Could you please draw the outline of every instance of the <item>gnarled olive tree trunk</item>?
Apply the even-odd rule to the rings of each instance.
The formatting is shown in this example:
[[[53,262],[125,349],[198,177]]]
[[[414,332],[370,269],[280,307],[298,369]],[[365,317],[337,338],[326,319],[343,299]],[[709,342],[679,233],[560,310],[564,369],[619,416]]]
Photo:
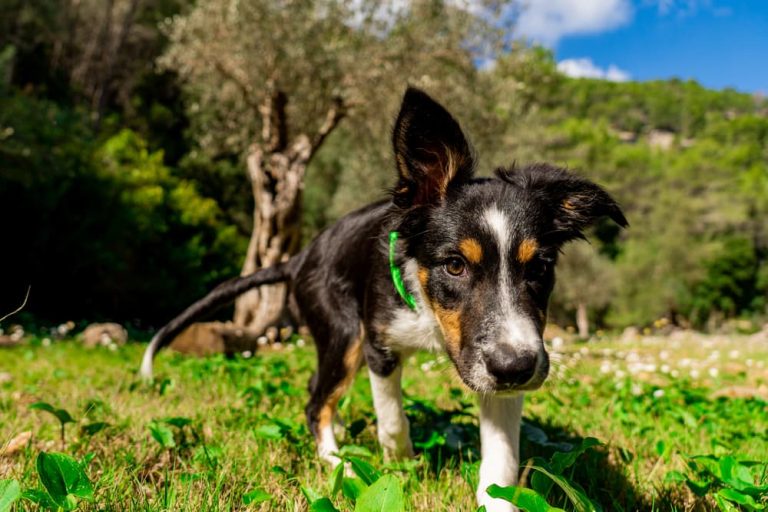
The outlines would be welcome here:
[[[288,129],[285,109],[288,97],[278,91],[270,95],[259,108],[262,119],[261,142],[252,144],[247,155],[247,171],[254,199],[253,226],[249,244],[241,275],[249,274],[259,269],[287,260],[300,249],[301,233],[301,202],[305,172],[310,160],[327,136],[338,124],[345,114],[341,99],[334,99],[325,120],[313,137],[303,133],[296,136],[292,143],[288,144],[287,137]],[[236,300],[234,322],[254,333],[261,333],[279,321],[287,300],[287,286],[283,283],[261,287],[248,292]]]

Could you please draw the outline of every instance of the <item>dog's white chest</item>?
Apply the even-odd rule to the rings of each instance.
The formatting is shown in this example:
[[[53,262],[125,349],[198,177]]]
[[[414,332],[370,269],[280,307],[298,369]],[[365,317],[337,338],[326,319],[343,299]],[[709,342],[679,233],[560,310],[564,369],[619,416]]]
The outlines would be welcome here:
[[[438,351],[443,349],[442,337],[433,315],[420,304],[419,311],[400,310],[395,314],[395,318],[386,329],[386,335],[387,345],[393,349],[400,351],[408,351],[419,350]]]

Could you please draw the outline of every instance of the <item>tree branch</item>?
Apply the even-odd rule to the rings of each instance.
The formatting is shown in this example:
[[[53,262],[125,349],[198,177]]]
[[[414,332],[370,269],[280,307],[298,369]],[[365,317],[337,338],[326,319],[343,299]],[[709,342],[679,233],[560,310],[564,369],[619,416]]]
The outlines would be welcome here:
[[[219,60],[214,58],[213,60],[214,68],[225,78],[233,82],[240,90],[246,104],[256,111],[260,110],[258,101],[253,100],[251,88],[246,83],[238,77],[236,73],[229,69]]]
[[[310,152],[308,160],[310,160],[321,146],[329,134],[337,127],[340,122],[347,114],[347,106],[344,101],[340,96],[335,96],[332,101],[332,105],[326,114],[325,120],[313,137],[310,142]]]
[[[268,153],[274,153],[283,151],[287,144],[287,124],[286,113],[287,97],[285,93],[272,87],[268,87],[270,92],[259,107],[259,111],[262,118],[262,139],[265,145],[265,148]]]
[[[26,306],[29,296],[31,289],[31,285],[29,285],[25,297],[22,304],[18,308],[2,317],[0,317],[0,322],[1,322],[13,315],[19,312]]]

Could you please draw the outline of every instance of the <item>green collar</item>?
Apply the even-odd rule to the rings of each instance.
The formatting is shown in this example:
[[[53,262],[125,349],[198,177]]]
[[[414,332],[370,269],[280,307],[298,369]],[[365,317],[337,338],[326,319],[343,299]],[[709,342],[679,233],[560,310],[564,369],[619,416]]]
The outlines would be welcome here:
[[[391,276],[396,289],[399,294],[408,307],[412,310],[416,311],[416,302],[414,297],[406,289],[402,276],[400,268],[396,264],[395,259],[396,245],[399,234],[397,231],[389,231],[389,261]]]

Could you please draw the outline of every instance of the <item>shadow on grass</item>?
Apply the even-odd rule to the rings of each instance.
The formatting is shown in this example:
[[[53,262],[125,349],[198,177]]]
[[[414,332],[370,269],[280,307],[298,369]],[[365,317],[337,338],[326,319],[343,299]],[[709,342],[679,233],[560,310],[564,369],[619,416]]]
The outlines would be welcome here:
[[[473,407],[473,403],[460,401],[458,407],[448,410],[437,408],[432,401],[409,398],[406,409],[411,425],[411,437],[417,452],[421,453],[430,471],[437,477],[443,469],[459,469],[467,483],[473,487],[477,484],[477,471],[479,459],[479,429],[474,415],[469,410]],[[636,483],[630,480],[631,468],[634,462],[631,447],[621,447],[601,445],[587,451],[579,457],[575,464],[564,471],[564,476],[580,485],[592,500],[602,506],[604,511],[619,511],[686,510],[685,494],[666,489],[657,489],[657,497],[639,488]],[[555,452],[567,452],[580,445],[584,439],[557,425],[526,419],[523,423],[521,435],[521,469],[525,462],[534,457],[540,457],[548,461]],[[547,500],[552,504],[569,510],[573,509],[562,490],[555,487]]]

